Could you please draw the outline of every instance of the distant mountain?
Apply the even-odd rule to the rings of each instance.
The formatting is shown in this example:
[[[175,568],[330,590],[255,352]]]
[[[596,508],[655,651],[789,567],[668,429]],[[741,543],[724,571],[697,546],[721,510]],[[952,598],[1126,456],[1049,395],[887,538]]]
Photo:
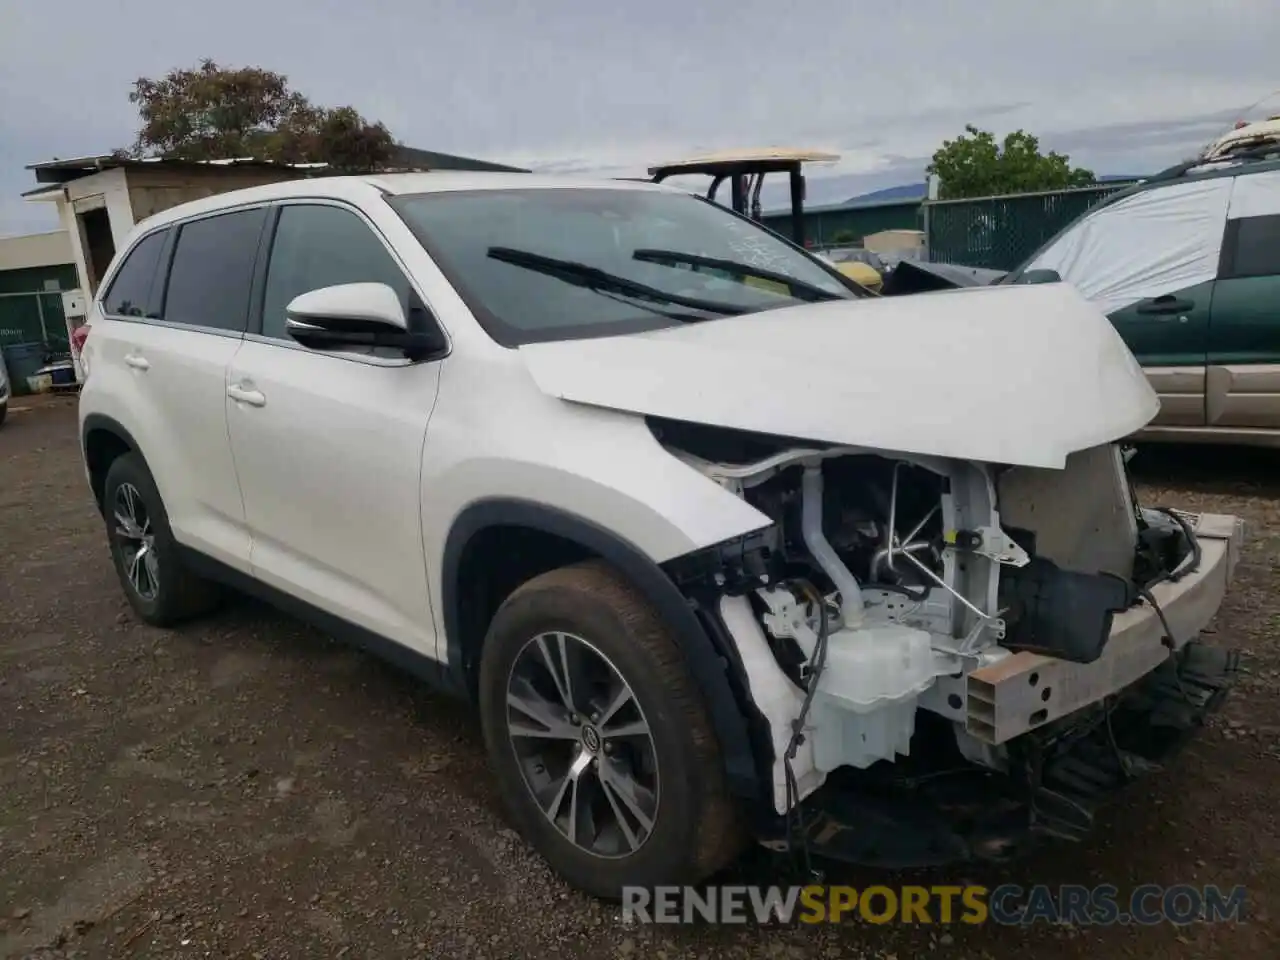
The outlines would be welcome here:
[[[883,202],[916,200],[925,198],[927,190],[927,183],[921,182],[884,188],[879,190],[849,198],[845,202],[851,204],[866,204]]]
[[[846,204],[857,204],[861,205],[923,199],[927,191],[927,183],[921,182],[889,187],[852,197],[845,201]],[[1097,178],[1098,182],[1126,181],[1140,179],[1139,175],[1102,175]]]

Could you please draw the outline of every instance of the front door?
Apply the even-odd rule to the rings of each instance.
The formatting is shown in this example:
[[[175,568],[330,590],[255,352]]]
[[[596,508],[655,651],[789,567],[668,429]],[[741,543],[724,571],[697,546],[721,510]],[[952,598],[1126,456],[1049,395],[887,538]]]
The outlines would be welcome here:
[[[1032,261],[1026,269],[1054,269],[1109,317],[1144,369],[1162,404],[1152,427],[1203,427],[1206,421],[1205,406],[1209,320],[1233,181],[1229,176],[1153,185],[1088,213]]]
[[[408,362],[404,357],[379,351],[324,353],[301,348],[285,331],[285,307],[295,296],[317,288],[350,282],[382,282],[399,292],[408,308],[415,294],[405,272],[375,228],[352,207],[309,201],[281,204],[265,275],[260,322],[232,361],[228,379],[229,433],[253,544],[251,557],[254,577],[312,605],[433,658],[437,656],[420,523],[422,453],[428,420],[436,399],[440,365]]]
[[[1110,314],[1111,321],[1146,372],[1149,381],[1160,398],[1161,406],[1153,425],[1191,427],[1205,424],[1206,362],[1210,313],[1215,283],[1211,280],[1190,287],[1139,300]]]

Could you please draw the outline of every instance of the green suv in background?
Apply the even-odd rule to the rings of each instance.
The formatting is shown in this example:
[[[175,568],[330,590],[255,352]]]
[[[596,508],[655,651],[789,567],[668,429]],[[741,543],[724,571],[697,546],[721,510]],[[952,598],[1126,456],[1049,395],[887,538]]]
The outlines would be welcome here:
[[[1161,401],[1161,411],[1137,439],[1280,445],[1280,132],[1266,137],[1222,158],[1179,165],[1115,195],[1074,222],[1001,282],[1030,282],[1058,277],[1076,287],[1107,314],[1146,372]]]

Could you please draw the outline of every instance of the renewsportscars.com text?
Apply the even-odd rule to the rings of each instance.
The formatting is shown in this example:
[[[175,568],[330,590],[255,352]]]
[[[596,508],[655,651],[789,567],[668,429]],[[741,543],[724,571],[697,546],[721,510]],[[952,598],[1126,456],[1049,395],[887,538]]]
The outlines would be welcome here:
[[[966,924],[1028,925],[1040,922],[1082,925],[1153,925],[1162,923],[1239,922],[1246,894],[1245,887],[1140,885],[1123,895],[1115,885],[1039,885],[1028,887],[1009,884],[991,888],[980,886],[871,886],[861,889],[849,886],[760,887],[754,886],[623,888],[622,919],[631,923],[779,923]]]

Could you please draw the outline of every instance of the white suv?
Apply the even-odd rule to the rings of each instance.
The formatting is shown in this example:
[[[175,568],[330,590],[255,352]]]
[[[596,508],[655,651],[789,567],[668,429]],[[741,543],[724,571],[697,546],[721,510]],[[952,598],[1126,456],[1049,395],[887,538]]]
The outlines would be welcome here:
[[[1006,856],[1042,835],[1083,837],[1097,799],[1160,756],[1220,700],[1234,673],[1235,655],[1193,639],[1218,608],[1236,560],[1242,528],[1236,518],[1144,509],[1135,502],[1117,441],[1152,419],[1158,399],[1105,317],[1064,284],[963,290],[894,300],[874,298],[828,265],[756,224],[683,191],[627,181],[583,182],[514,174],[421,174],[303,180],[230,193],[171,209],[138,225],[104,279],[81,354],[88,374],[80,399],[84,460],[124,590],[142,620],[164,626],[210,611],[222,586],[256,592],[475,701],[500,791],[520,832],[574,885],[614,898],[624,885],[692,882],[723,866],[752,838],[770,848],[890,866]]]

